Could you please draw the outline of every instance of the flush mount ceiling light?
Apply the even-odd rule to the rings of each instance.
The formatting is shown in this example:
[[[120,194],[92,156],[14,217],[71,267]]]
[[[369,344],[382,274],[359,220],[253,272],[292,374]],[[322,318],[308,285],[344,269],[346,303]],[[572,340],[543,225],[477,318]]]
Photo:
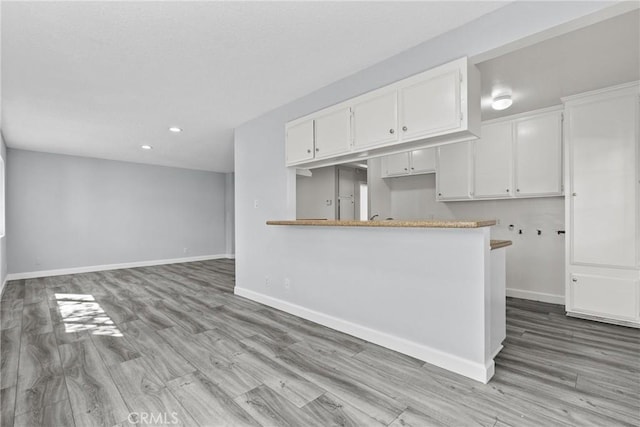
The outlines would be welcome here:
[[[169,130],[170,131],[174,133],[178,133],[182,132],[183,129],[182,128],[173,126],[174,127],[170,127]]]
[[[512,98],[511,93],[503,93],[493,97],[492,102],[492,108],[495,110],[502,110],[506,109],[511,106],[513,102]]]
[[[153,147],[150,145],[141,145],[141,149],[146,150],[151,150]]]

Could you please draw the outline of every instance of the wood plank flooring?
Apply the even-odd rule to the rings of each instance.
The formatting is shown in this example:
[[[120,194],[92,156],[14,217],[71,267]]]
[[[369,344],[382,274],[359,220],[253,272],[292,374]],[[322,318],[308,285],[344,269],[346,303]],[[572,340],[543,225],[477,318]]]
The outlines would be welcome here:
[[[640,426],[640,330],[565,317],[562,306],[512,299],[507,302],[507,340],[496,362],[496,374],[487,386],[378,346],[233,295],[234,262],[230,260],[209,261],[14,281],[8,283],[0,303],[1,362],[0,379],[0,426],[122,426],[135,425],[236,426],[556,426]]]

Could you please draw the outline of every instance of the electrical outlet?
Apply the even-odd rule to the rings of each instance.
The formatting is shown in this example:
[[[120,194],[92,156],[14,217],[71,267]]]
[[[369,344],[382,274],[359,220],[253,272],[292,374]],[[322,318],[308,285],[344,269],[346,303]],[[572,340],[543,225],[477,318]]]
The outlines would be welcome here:
[[[254,199],[254,207],[256,210],[259,206],[259,201],[258,199]]]

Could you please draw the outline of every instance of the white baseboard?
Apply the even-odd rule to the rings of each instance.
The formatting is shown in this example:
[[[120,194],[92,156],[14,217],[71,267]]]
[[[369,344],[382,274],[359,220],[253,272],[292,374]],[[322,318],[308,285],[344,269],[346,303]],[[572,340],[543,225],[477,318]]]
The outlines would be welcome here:
[[[486,384],[493,375],[495,367],[492,359],[486,365],[468,360],[427,346],[376,330],[288,302],[236,286],[234,293],[238,295],[328,327],[396,351],[476,380]]]
[[[564,295],[558,295],[525,290],[516,289],[510,288],[506,288],[506,296],[511,297],[524,299],[543,302],[556,304],[565,305],[565,299]]]
[[[235,259],[235,254],[226,254],[225,257],[229,259]]]
[[[216,254],[214,255],[209,255],[170,259],[142,261],[137,262],[113,264],[90,266],[38,271],[8,274],[6,280],[16,280],[65,275],[83,273],[112,270],[141,267],[200,261],[226,258],[230,257],[226,254]]]

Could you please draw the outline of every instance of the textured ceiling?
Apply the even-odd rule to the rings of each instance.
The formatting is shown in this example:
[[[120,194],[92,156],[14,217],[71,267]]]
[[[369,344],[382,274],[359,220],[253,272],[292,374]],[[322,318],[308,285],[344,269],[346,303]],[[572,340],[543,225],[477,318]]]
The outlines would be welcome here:
[[[505,2],[14,2],[2,1],[2,128],[8,147],[223,172],[233,171],[233,128],[250,119],[503,6]],[[167,131],[168,126],[181,126],[185,131],[176,135]],[[142,151],[141,144],[151,144],[155,150]]]

